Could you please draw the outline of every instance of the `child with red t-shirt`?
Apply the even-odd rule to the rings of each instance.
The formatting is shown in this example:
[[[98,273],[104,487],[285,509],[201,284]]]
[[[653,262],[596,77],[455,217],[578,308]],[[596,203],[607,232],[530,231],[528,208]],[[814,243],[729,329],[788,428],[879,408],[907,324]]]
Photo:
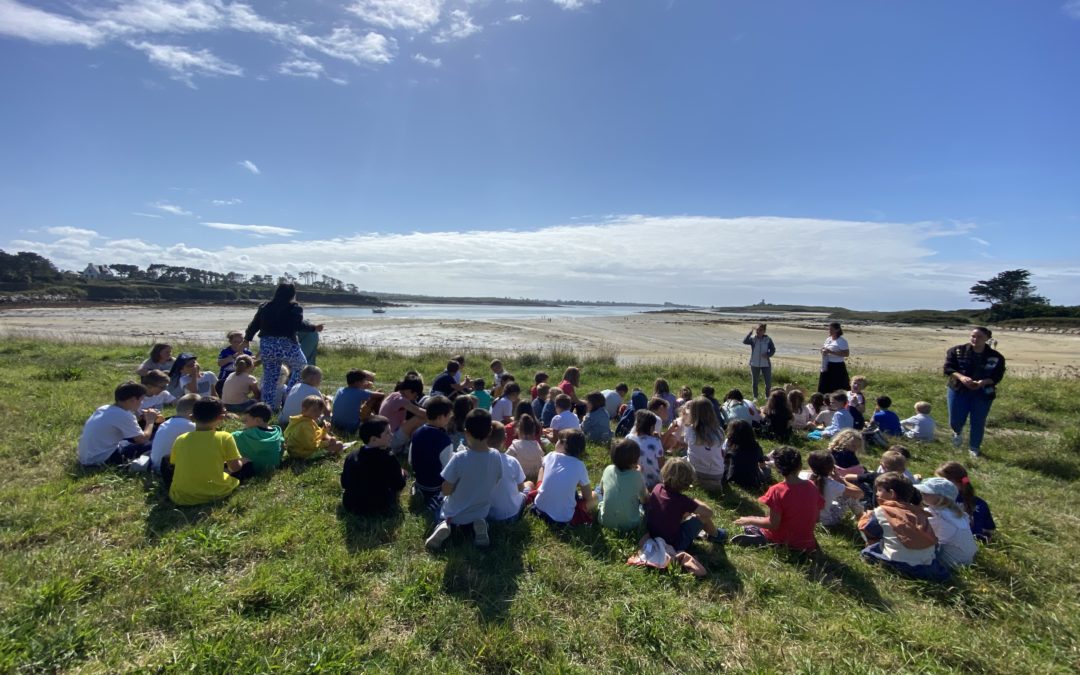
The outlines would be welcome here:
[[[731,538],[732,543],[743,546],[762,546],[770,544],[780,544],[796,550],[809,551],[817,548],[814,532],[820,511],[825,505],[824,500],[817,487],[811,482],[797,477],[802,465],[802,458],[797,449],[785,446],[774,451],[774,464],[785,480],[770,487],[759,501],[769,507],[769,516],[749,516],[736,519],[735,525],[744,526],[744,533]]]

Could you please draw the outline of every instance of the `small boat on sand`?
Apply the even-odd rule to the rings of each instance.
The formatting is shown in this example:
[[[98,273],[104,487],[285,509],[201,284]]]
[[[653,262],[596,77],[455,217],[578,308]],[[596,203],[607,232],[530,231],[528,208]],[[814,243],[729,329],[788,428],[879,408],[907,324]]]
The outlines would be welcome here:
[[[378,314],[385,314],[387,310],[380,308],[373,308],[371,313]]]

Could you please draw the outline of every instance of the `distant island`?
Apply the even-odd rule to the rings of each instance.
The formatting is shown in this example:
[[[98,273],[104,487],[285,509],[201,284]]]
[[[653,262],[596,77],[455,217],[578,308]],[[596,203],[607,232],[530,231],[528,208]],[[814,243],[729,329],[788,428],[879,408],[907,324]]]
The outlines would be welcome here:
[[[149,264],[145,269],[131,264],[88,265],[81,271],[61,271],[47,258],[32,252],[6,253],[0,249],[0,306],[32,306],[94,303],[111,304],[250,304],[265,301],[279,282],[295,283],[302,288],[304,303],[381,308],[413,303],[546,307],[569,306],[628,306],[663,312],[689,311],[725,314],[745,314],[779,318],[793,314],[810,314],[837,321],[953,326],[983,323],[1016,327],[1055,328],[1080,327],[1080,306],[1055,306],[1033,292],[1026,270],[1005,271],[992,279],[978,282],[971,291],[976,300],[990,302],[990,308],[943,310],[919,309],[895,311],[868,311],[826,306],[810,306],[761,302],[752,305],[700,307],[665,303],[646,303],[558,299],[552,300],[487,296],[479,297],[436,296],[362,290],[352,284],[312,270],[278,276],[222,272],[162,264]]]

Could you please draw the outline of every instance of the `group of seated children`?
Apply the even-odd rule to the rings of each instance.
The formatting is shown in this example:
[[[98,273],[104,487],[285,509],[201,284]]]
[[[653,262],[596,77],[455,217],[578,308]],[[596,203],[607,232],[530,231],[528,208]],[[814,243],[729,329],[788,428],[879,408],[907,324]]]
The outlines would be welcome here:
[[[116,388],[114,404],[101,407],[88,419],[79,442],[79,461],[84,464],[122,463],[145,453],[152,467],[167,477],[170,498],[178,504],[198,504],[228,496],[244,478],[278,468],[284,453],[301,460],[323,451],[336,455],[346,447],[330,430],[358,434],[363,446],[346,456],[341,475],[344,509],[363,515],[396,505],[411,470],[414,496],[435,516],[436,525],[425,545],[437,550],[458,527],[472,533],[478,546],[490,543],[487,522],[515,519],[526,509],[553,526],[591,523],[595,510],[602,526],[625,530],[645,527],[642,546],[672,557],[696,575],[705,568],[686,551],[699,536],[721,544],[726,538],[708,506],[683,494],[693,484],[712,490],[730,482],[752,490],[768,487],[761,499],[769,514],[739,518],[733,543],[743,545],[782,544],[797,550],[815,549],[815,526],[835,527],[851,512],[867,542],[863,556],[919,578],[944,579],[952,566],[972,563],[975,537],[988,539],[995,526],[984,501],[977,499],[963,466],[951,462],[941,466],[936,477],[921,481],[906,470],[907,449],[895,445],[884,453],[875,472],[864,470],[859,459],[867,436],[853,425],[864,382],[854,379],[852,392],[834,392],[828,397],[831,416],[824,420],[797,390],[773,389],[761,412],[734,389],[720,403],[707,386],[697,398],[684,386],[676,400],[663,379],[657,379],[651,400],[637,389],[623,405],[629,386],[586,394],[583,411],[575,404],[580,371],[569,368],[560,387],[551,387],[539,372],[527,402],[513,376],[497,360],[491,364],[497,385],[486,410],[481,396],[483,381],[460,377],[461,360],[452,360],[426,397],[419,373],[408,372],[388,396],[374,390],[375,373],[352,369],[332,400],[321,393],[322,370],[309,364],[284,399],[278,427],[270,424],[274,411],[257,401],[258,389],[250,373],[254,359],[237,343],[226,357],[231,368],[219,398],[201,391],[203,378],[193,356],[181,368],[182,395],[174,400],[168,392],[169,376],[154,366],[146,370],[142,384],[128,382]],[[881,395],[871,422],[872,429],[893,436],[933,438],[929,405],[919,401],[915,417],[901,421],[889,409],[892,401]],[[806,472],[799,451],[784,445],[766,456],[754,433],[784,438],[785,423],[817,426],[829,449],[810,453]],[[594,493],[583,457],[588,441],[609,447],[611,459]],[[216,431],[227,413],[241,412],[245,429],[231,433]],[[612,421],[631,421],[623,439],[612,444]],[[172,402],[176,414],[164,421],[158,410]],[[780,483],[772,484],[772,467],[780,474]]]

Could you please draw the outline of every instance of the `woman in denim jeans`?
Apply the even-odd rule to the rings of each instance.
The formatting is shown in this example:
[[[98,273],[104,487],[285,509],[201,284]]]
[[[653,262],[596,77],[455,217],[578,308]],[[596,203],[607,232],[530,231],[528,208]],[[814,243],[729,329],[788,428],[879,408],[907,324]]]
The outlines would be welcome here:
[[[966,421],[970,420],[969,449],[972,457],[978,457],[988,414],[996,394],[996,387],[1005,374],[1005,359],[1001,354],[987,345],[992,334],[989,328],[979,326],[971,330],[969,342],[950,348],[947,352],[943,372],[949,378],[947,396],[950,426],[953,432],[953,447],[960,447],[963,441],[962,433]]]

